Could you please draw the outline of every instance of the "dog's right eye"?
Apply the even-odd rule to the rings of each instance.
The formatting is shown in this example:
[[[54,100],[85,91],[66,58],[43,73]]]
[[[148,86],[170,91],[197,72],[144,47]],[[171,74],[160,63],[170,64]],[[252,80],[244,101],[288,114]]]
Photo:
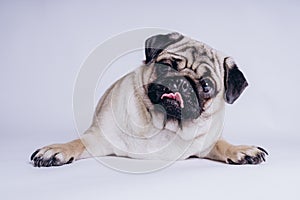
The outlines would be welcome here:
[[[171,65],[168,63],[157,63],[155,64],[156,70],[158,75],[163,75],[169,72],[171,68]]]

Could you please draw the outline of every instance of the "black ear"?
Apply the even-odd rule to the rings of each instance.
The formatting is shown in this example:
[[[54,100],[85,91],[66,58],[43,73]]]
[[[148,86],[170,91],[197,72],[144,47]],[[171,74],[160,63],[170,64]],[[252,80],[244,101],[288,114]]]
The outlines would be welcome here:
[[[248,84],[243,74],[238,68],[232,59],[233,58],[228,57],[224,59],[224,79],[225,91],[225,95],[224,97],[227,103],[231,104],[235,102],[235,101],[241,94],[248,85]]]
[[[183,35],[173,32],[175,33],[172,33],[164,35],[161,34],[153,36],[147,39],[145,43],[145,53],[146,59],[145,63],[147,64],[152,61],[168,46],[176,42],[180,41],[183,37]]]

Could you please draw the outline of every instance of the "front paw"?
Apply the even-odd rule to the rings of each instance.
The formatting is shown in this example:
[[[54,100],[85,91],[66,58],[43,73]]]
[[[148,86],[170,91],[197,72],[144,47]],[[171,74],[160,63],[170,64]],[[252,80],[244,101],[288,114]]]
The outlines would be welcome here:
[[[260,147],[250,146],[235,146],[231,148],[228,155],[227,156],[227,163],[232,164],[260,164],[260,163],[265,161],[265,158],[268,153],[267,151]]]
[[[71,163],[75,160],[72,154],[64,145],[65,144],[56,144],[58,145],[53,145],[47,146],[37,150],[32,154],[30,159],[35,167],[45,167],[58,166]]]

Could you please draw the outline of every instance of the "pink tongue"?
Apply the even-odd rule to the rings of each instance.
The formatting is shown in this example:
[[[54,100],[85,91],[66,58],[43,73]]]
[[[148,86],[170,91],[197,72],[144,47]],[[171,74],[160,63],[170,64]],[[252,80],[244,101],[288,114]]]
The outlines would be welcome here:
[[[160,99],[167,98],[173,99],[179,102],[180,103],[180,107],[183,108],[184,108],[184,104],[181,94],[178,92],[177,91],[174,95],[174,93],[164,94],[160,97],[162,98]]]

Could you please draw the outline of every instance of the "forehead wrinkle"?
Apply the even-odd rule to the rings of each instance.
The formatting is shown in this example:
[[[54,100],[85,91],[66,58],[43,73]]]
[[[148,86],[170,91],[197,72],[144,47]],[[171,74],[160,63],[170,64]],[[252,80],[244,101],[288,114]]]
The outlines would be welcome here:
[[[175,57],[180,57],[185,63],[185,67],[191,68],[194,62],[196,57],[195,55],[197,51],[196,47],[194,46],[179,45],[178,48],[172,48],[166,49],[164,53],[166,53],[174,56]]]
[[[209,66],[216,76],[220,78],[222,77],[222,72],[221,68],[220,61],[218,58],[216,50],[215,50],[209,46],[204,43],[192,39],[187,37],[183,38],[183,39],[176,43],[172,44],[165,49],[159,57],[160,58],[166,57],[169,58],[173,57],[178,58],[178,57],[185,61],[185,67],[192,68],[195,72],[196,68],[198,68],[200,64],[205,63]]]
[[[208,65],[202,66],[204,65],[199,64],[195,69],[196,70],[194,70],[196,74],[200,76],[199,78],[205,74],[210,74],[212,77],[212,74],[215,72],[211,70],[214,68],[212,68]]]
[[[219,68],[214,66],[217,64],[219,66],[216,59],[212,59],[207,56],[206,53],[204,56],[202,53],[202,55],[195,53],[197,54],[196,58],[191,52],[190,54],[186,54],[187,52],[184,53],[187,55],[183,55],[176,52],[165,51],[157,58],[157,62],[158,61],[165,59],[173,59],[173,58],[182,60],[184,65],[191,70],[193,70],[197,75],[198,77],[198,73],[201,74],[202,74],[206,71],[202,71],[205,70],[207,67],[213,76],[215,76],[220,77],[220,73],[218,69]],[[202,66],[205,65],[205,67]]]
[[[193,70],[197,70],[197,68],[204,64],[210,66],[214,65],[213,64],[213,63],[210,58],[209,58],[206,56],[200,56],[202,57],[198,57],[198,59],[196,59],[193,66],[192,67]]]
[[[168,51],[171,52],[172,52],[178,55],[182,55],[186,57],[188,61],[187,65],[189,66],[189,67],[193,65],[194,62],[196,62],[205,56],[209,58],[209,60],[214,60],[212,52],[210,51],[213,49],[207,46],[203,43],[196,41],[191,41],[186,44],[187,45],[177,46],[179,48],[169,48]]]

